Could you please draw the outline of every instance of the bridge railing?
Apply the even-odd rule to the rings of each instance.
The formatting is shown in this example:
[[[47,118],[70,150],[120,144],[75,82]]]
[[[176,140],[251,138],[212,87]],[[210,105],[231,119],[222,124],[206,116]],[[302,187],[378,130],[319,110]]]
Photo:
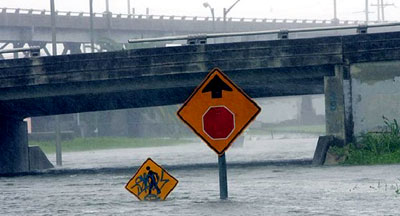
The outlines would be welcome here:
[[[356,24],[365,23],[365,21],[352,20],[337,20],[336,22],[333,20],[306,19],[283,19],[261,18],[233,18],[231,17],[227,19],[227,22],[242,22],[265,23],[283,23],[306,24],[330,24],[349,25]],[[111,17],[117,19],[141,19],[164,20],[171,20],[194,21],[199,21],[212,22],[212,17],[192,16],[186,16],[164,15],[154,15],[132,14],[117,14],[104,12],[102,13],[93,13],[94,17],[106,17],[109,13]],[[45,10],[31,9],[9,8],[1,8],[0,13],[7,14],[20,14],[43,15],[50,15],[52,12]],[[59,11],[56,11],[56,15],[61,16],[73,16],[90,17],[90,13],[86,12]],[[215,17],[215,22],[223,22],[223,17]],[[368,23],[376,23],[374,20]]]
[[[357,34],[365,34],[368,32],[368,28],[400,27],[400,22],[393,22],[391,23],[385,23],[368,25],[364,24],[354,25],[332,26],[318,27],[291,29],[268,30],[264,31],[241,32],[221,33],[202,34],[184,35],[172,36],[153,38],[133,39],[129,39],[128,42],[131,43],[157,42],[164,41],[169,41],[186,40],[189,45],[203,44],[207,44],[207,39],[233,37],[253,36],[268,35],[277,35],[279,39],[289,39],[289,33],[312,33],[332,31],[355,30]]]

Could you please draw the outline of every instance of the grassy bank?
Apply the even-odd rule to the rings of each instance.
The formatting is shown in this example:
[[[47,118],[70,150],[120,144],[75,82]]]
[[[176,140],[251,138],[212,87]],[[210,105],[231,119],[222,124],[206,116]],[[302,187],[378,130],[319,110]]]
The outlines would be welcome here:
[[[284,126],[272,125],[265,128],[258,129],[254,129],[252,128],[248,130],[248,134],[253,135],[268,135],[272,133],[298,133],[319,134],[325,134],[325,125],[309,125],[289,126]]]
[[[382,164],[400,163],[400,132],[398,124],[396,120],[390,121],[383,116],[387,130],[381,133],[369,133],[362,135],[358,143],[351,143],[344,147],[331,147],[328,152],[334,155],[345,159],[340,164],[359,165]]]
[[[85,151],[106,149],[125,148],[151,147],[160,146],[166,146],[183,144],[189,142],[186,140],[155,138],[135,138],[113,137],[99,137],[97,138],[79,138],[68,140],[62,142],[62,151],[64,152]],[[55,141],[45,141],[41,142],[33,141],[29,141],[29,145],[35,145],[39,146],[46,153],[55,153]]]

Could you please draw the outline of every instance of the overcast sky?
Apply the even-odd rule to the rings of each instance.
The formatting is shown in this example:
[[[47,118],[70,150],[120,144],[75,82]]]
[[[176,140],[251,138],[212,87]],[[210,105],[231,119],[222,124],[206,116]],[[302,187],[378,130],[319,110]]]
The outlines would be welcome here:
[[[333,0],[242,0],[229,12],[228,17],[268,18],[313,19],[333,19]],[[137,14],[145,14],[146,8],[150,8],[150,14],[161,15],[176,15],[199,16],[210,16],[210,9],[202,7],[204,2],[208,2],[215,10],[215,16],[222,16],[223,8],[228,8],[237,0],[131,0],[131,7],[135,8]],[[356,20],[365,20],[365,14],[361,11],[365,11],[365,0],[337,0],[338,16],[339,19]],[[38,9],[50,9],[50,0],[0,0],[0,7]],[[89,12],[89,0],[55,0],[56,10],[63,11],[78,11]],[[400,0],[384,0],[385,3],[390,4],[394,3],[399,8],[392,6],[386,7],[385,14],[386,20],[396,21],[400,19]],[[109,0],[110,4],[110,10],[114,13],[127,13],[127,5],[128,0]],[[106,0],[94,0],[94,12],[101,12],[105,11],[105,4]],[[377,8],[374,6],[370,6],[370,20],[377,20]],[[376,4],[378,0],[369,0],[369,4]]]

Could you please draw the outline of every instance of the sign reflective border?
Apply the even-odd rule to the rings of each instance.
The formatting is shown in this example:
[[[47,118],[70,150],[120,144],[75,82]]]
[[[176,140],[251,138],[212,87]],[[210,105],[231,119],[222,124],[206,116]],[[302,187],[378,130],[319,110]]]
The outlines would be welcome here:
[[[177,186],[178,180],[171,175],[159,165],[150,158],[148,158],[142,165],[135,174],[129,181],[126,185],[125,188],[134,195],[140,200],[146,200],[150,201],[161,200],[165,200],[171,191]]]
[[[204,81],[200,84],[177,112],[178,117],[192,129],[197,135],[203,139],[210,148],[214,150],[217,154],[222,155],[230,146],[235,140],[258,114],[261,110],[261,108],[223,73],[218,68],[214,68],[207,76]]]

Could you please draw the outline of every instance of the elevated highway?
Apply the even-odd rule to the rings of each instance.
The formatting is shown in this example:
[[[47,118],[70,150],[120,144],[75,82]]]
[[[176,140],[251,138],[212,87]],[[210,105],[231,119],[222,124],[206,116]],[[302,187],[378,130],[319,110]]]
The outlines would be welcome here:
[[[189,34],[224,32],[233,32],[256,31],[278,29],[307,28],[340,25],[352,25],[364,23],[357,21],[335,20],[337,21],[327,20],[287,19],[235,18],[229,18],[224,22],[221,17],[216,17],[215,22],[209,17],[180,16],[124,14],[114,14],[113,13],[95,13],[93,21],[93,32],[96,48],[100,51],[109,50],[106,44],[111,40],[117,43],[127,43],[127,38],[142,38]],[[0,9],[0,49],[7,47],[20,48],[27,45],[32,46],[40,46],[47,55],[51,55],[46,45],[51,42],[51,22],[50,11],[8,8]],[[56,11],[56,20],[57,43],[64,46],[63,54],[74,54],[84,52],[90,43],[90,14],[82,12],[68,12]],[[242,37],[238,41],[254,40],[255,37],[250,38]],[[228,37],[224,42],[233,42]]]
[[[156,36],[191,34],[211,32],[233,32],[254,31],[274,29],[282,29],[316,27],[336,25],[341,25],[358,24],[358,21],[340,21],[334,22],[330,20],[284,19],[238,18],[228,18],[225,23],[221,17],[216,17],[215,22],[209,17],[182,16],[160,15],[119,14],[105,13],[94,13],[94,28],[96,37],[109,37],[120,43],[127,43],[126,38]],[[4,8],[0,10],[0,41],[16,41],[51,42],[51,26],[50,11],[38,10]],[[90,34],[89,30],[90,22],[90,14],[82,12],[68,12],[56,11],[56,25],[59,42],[75,42],[77,43],[90,42]]]

